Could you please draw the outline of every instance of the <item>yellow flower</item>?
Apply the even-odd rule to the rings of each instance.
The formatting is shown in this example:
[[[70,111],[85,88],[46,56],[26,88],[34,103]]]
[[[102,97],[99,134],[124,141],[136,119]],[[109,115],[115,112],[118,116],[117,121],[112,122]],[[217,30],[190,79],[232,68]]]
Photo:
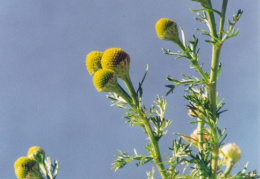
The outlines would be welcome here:
[[[88,71],[91,76],[93,76],[97,70],[101,69],[101,57],[102,59],[103,52],[95,51],[93,51],[89,53],[86,58],[86,66]]]
[[[233,165],[238,162],[241,157],[241,151],[239,147],[234,143],[232,144],[233,143],[229,143],[227,144],[221,148],[220,155],[219,155],[222,160],[224,165],[228,165],[231,164]]]
[[[27,155],[30,159],[31,158],[35,159],[38,163],[42,164],[44,163],[45,155],[45,151],[41,148],[37,146],[34,146],[30,148]]]
[[[23,179],[27,178],[34,179],[42,179],[42,177],[39,170],[39,165],[37,161],[31,158],[27,157],[19,157],[21,158],[17,159],[14,165],[15,171],[15,173],[18,179]]]
[[[173,21],[169,19],[165,18],[161,18],[156,24],[155,26],[158,37],[163,40],[173,41],[175,43],[180,43],[180,41],[179,37],[177,24]]]
[[[118,77],[124,79],[127,74],[128,76],[129,72],[129,68],[130,58],[128,54],[120,48],[110,48],[106,50],[105,51],[101,60],[101,64],[103,69],[108,69],[113,70]]]
[[[93,81],[94,85],[98,91],[103,92],[114,92],[115,88],[117,88],[118,87],[117,78],[114,72],[115,71],[113,71],[109,69],[99,69],[95,74],[93,78]]]
[[[114,71],[109,69],[99,69],[95,74],[93,78],[93,81],[94,85],[99,92],[111,92],[115,93],[120,96],[129,104],[133,103],[131,98],[125,91],[117,82],[117,77]]]

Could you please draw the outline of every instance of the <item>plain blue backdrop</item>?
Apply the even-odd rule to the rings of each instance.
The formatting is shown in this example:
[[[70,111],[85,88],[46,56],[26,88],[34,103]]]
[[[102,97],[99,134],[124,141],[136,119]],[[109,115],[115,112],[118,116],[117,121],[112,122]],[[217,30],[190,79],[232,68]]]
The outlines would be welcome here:
[[[199,8],[198,3],[187,0],[156,0],[142,1],[98,0],[94,1],[86,0],[1,0],[0,5],[0,145],[0,178],[7,179],[15,179],[13,164],[17,158],[25,155],[30,147],[36,145],[42,147],[45,151],[47,156],[58,160],[60,164],[59,179],[100,179],[104,178],[115,179],[146,179],[145,171],[151,171],[153,164],[137,167],[133,163],[115,173],[111,168],[118,149],[133,154],[133,148],[137,149],[138,153],[147,154],[143,147],[148,141],[140,128],[136,127],[129,127],[122,118],[125,114],[124,110],[111,107],[105,93],[98,93],[93,85],[92,78],[87,72],[85,64],[85,58],[88,53],[94,50],[102,51],[111,47],[119,47],[125,50],[131,57],[131,65],[130,74],[135,87],[137,87],[149,63],[150,69],[143,87],[144,91],[143,101],[148,108],[154,100],[157,94],[165,96],[167,89],[163,86],[170,83],[165,80],[168,74],[180,80],[182,72],[191,75],[197,74],[189,69],[189,62],[185,59],[174,60],[174,56],[167,56],[161,52],[162,47],[178,52],[178,48],[174,44],[158,39],[155,30],[155,24],[161,17],[173,19],[185,31],[187,40],[191,40],[193,32],[200,39],[199,43],[200,51],[200,62],[204,64],[204,69],[209,72],[211,53],[211,47],[203,41],[208,37],[201,37],[194,27],[207,28],[193,19],[197,15],[188,10]],[[223,65],[218,84],[219,98],[225,98],[227,112],[221,115],[220,126],[227,129],[228,136],[225,142],[234,142],[242,149],[242,157],[232,172],[238,172],[248,162],[250,171],[260,168],[259,121],[260,98],[259,69],[260,65],[259,36],[260,0],[233,0],[228,3],[227,18],[231,19],[239,8],[245,12],[236,27],[240,29],[238,37],[228,40],[224,45],[221,56],[221,61]],[[179,132],[188,135],[197,127],[188,123],[192,120],[188,115],[186,107],[187,103],[183,97],[185,87],[179,87],[170,95],[166,97],[168,104],[166,117],[174,121],[168,130],[168,135],[161,140],[161,152],[170,155],[168,148],[177,137],[172,133]],[[212,0],[213,4],[218,10],[221,6],[221,1]],[[155,178],[160,178],[157,169]]]

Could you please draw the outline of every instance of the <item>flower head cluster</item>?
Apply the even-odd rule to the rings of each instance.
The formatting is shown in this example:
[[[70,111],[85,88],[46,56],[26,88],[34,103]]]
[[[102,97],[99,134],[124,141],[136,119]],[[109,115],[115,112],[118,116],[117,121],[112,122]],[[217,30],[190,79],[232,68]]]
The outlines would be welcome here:
[[[173,41],[174,43],[178,43],[180,42],[178,30],[177,24],[173,21],[169,19],[165,18],[161,18],[156,24],[155,26],[158,37],[163,40]]]
[[[86,65],[89,72],[93,77],[94,86],[95,86],[98,91],[105,92],[115,92],[115,87],[117,87],[117,77],[119,78],[123,78],[127,75],[129,74],[129,68],[130,58],[128,54],[120,48],[110,48],[106,50],[104,51],[106,52],[101,52],[93,51],[88,54],[86,60]]]
[[[44,165],[45,155],[45,153],[43,149],[37,146],[33,146],[28,150],[28,154],[27,157],[22,157],[18,158],[14,165],[16,175],[18,179],[30,178],[37,179],[41,179],[43,178],[40,171],[42,165]]]
[[[127,101],[128,102],[132,102],[131,98],[117,82],[117,78],[121,78],[125,83],[128,89],[132,91],[132,86],[129,74],[130,58],[128,54],[123,50],[120,48],[109,48],[103,52],[99,52],[95,51],[91,52],[87,55],[86,61],[86,65],[89,72],[93,77],[93,81],[94,85],[99,92],[112,92],[117,94]]]
[[[222,157],[222,161],[224,165],[228,165],[231,164],[233,165],[238,162],[241,157],[241,151],[239,147],[234,143],[232,144],[233,143],[229,143],[227,144],[221,148],[220,157],[221,159]]]

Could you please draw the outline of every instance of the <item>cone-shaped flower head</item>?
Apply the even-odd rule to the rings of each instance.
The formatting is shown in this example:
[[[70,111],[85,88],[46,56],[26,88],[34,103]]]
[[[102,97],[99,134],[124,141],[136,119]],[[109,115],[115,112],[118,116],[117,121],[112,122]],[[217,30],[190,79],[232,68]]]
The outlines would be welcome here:
[[[126,75],[129,75],[129,68],[130,58],[128,54],[120,48],[110,48],[106,50],[105,51],[102,57],[101,64],[103,69],[109,69],[114,71],[118,77],[123,79]]]
[[[220,157],[221,158],[223,159],[223,164],[228,165],[231,163],[233,165],[238,162],[241,157],[241,151],[239,147],[234,143],[232,144],[233,143],[229,143],[227,144],[221,148]]]
[[[18,179],[26,179],[24,178],[33,179],[42,179],[42,175],[40,173],[39,169],[39,165],[37,161],[31,158],[27,157],[19,157],[21,158],[17,159],[14,165],[15,171],[15,173]]]
[[[43,164],[45,159],[45,151],[41,148],[37,146],[34,146],[30,148],[27,155],[28,155],[29,158],[32,158],[36,160],[39,164]]]
[[[117,76],[116,76],[114,71],[109,69],[99,69],[95,74],[93,78],[93,81],[94,85],[98,91],[103,92],[115,92],[115,91],[118,86],[117,80]]]
[[[178,43],[180,42],[178,30],[177,24],[173,21],[169,19],[165,18],[161,18],[156,24],[156,26],[155,26],[158,37],[163,40],[174,41],[172,42]]]
[[[101,60],[103,53],[104,52],[95,51],[93,51],[89,53],[86,58],[86,63],[87,69],[90,75],[93,76],[97,70],[101,69]]]

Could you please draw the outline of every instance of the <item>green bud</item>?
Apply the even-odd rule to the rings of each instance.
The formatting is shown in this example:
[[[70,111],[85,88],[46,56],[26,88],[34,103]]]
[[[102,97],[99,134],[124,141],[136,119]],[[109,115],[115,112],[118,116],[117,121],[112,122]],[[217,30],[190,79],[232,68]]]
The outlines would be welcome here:
[[[15,171],[15,173],[18,179],[26,179],[24,178],[33,179],[43,179],[43,178],[39,170],[39,165],[37,161],[31,158],[27,157],[21,157],[17,159],[14,165]]]
[[[158,37],[163,40],[173,41],[174,43],[178,43],[180,42],[178,30],[177,24],[173,21],[169,19],[165,18],[161,18],[156,24],[155,26]]]
[[[95,51],[93,51],[89,53],[86,58],[86,66],[88,71],[91,76],[93,76],[97,70],[101,69],[101,57],[102,59],[103,52]]]
[[[126,52],[119,48],[108,48],[104,53],[101,60],[101,64],[103,69],[108,69],[113,70],[118,77],[124,79],[126,75],[129,75],[129,70],[130,58],[128,54]]]

